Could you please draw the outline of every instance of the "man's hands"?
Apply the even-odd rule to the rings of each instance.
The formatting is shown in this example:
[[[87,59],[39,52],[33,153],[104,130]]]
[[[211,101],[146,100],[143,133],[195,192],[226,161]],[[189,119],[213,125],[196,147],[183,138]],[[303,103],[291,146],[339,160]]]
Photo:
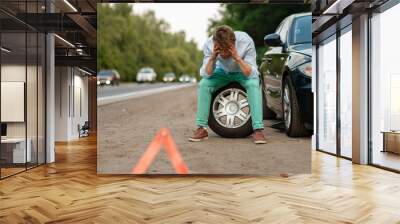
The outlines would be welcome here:
[[[214,43],[213,51],[211,57],[208,62],[206,66],[206,72],[209,76],[212,75],[217,58],[217,57],[220,53],[220,48],[215,44]]]
[[[228,48],[229,49],[225,49],[222,51],[219,46],[220,45],[214,44],[213,49],[212,55],[211,56],[211,60],[213,60],[215,61],[218,55],[222,53],[222,57],[227,57],[223,55],[227,55],[229,58],[229,54],[235,61],[237,61],[241,59],[234,44],[230,44]]]
[[[214,43],[213,50],[211,58],[212,60],[216,60],[216,59],[220,52],[220,48],[215,44]]]
[[[235,45],[231,44],[228,50],[231,54],[231,56],[237,63],[240,59],[241,61],[241,58],[238,53],[236,48]]]
[[[241,70],[245,76],[249,76],[251,74],[252,70],[251,66],[244,61],[239,55],[235,46],[236,45],[232,45],[234,44],[230,45],[229,49],[228,49],[231,55],[231,56],[239,66]]]
[[[222,58],[229,57],[231,57],[239,66],[241,70],[245,76],[249,76],[251,73],[252,69],[250,65],[248,64],[240,57],[234,44],[232,44],[226,49],[221,50],[221,48],[216,44],[214,44],[212,54],[206,66],[206,72],[209,76],[212,75],[218,55],[221,55]]]

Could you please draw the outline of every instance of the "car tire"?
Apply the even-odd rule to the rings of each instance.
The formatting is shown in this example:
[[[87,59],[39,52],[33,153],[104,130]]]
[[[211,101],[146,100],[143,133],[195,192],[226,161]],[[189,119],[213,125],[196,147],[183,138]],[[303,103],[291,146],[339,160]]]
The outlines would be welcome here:
[[[248,136],[253,133],[252,123],[250,114],[248,114],[248,118],[246,122],[244,122],[241,126],[233,128],[229,128],[222,125],[217,120],[215,115],[213,111],[213,107],[214,107],[218,96],[225,91],[229,91],[229,89],[235,90],[239,90],[245,93],[245,90],[240,84],[236,83],[232,83],[222,88],[221,88],[214,93],[212,97],[210,109],[209,119],[209,123],[208,123],[211,130],[222,137],[229,138],[243,138]],[[246,98],[247,100],[247,95]]]
[[[263,118],[266,119],[275,119],[276,117],[276,113],[270,109],[267,105],[267,99],[266,99],[264,91],[262,91],[263,108]]]
[[[301,137],[310,136],[311,132],[305,128],[304,123],[301,118],[300,109],[292,82],[290,76],[286,76],[284,80],[282,94],[282,102],[283,120],[286,134],[290,137]],[[287,106],[291,106],[290,107],[288,112]],[[285,105],[285,101],[287,102]],[[287,99],[284,98],[287,97]],[[289,100],[289,102],[286,101]]]

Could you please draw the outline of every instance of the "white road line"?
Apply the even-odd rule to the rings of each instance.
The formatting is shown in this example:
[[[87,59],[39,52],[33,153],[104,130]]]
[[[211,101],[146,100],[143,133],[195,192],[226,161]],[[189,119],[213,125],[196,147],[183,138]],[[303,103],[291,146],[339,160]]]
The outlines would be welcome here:
[[[190,84],[184,84],[169,86],[156,88],[152,89],[137,91],[129,93],[120,94],[111,96],[103,97],[99,97],[97,100],[97,105],[100,106],[112,103],[130,99],[146,96],[155,94],[168,91],[180,89],[190,87],[196,85],[192,83],[188,83]]]

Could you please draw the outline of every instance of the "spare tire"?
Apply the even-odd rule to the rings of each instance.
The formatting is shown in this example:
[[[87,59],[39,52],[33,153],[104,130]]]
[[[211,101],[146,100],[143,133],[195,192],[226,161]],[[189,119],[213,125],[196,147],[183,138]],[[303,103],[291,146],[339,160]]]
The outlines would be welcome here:
[[[213,94],[210,111],[209,120],[209,125],[210,129],[220,136],[228,138],[241,138],[246,137],[253,133],[252,122],[250,112],[250,108],[248,103],[246,91],[240,84],[236,83],[233,83],[221,88]]]

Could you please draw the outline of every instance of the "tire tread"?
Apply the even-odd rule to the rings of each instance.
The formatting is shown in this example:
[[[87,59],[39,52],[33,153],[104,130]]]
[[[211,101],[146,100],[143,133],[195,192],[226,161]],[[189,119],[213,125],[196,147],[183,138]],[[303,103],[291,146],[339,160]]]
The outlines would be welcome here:
[[[290,100],[291,104],[291,112],[292,110],[291,118],[292,118],[290,127],[288,129],[285,127],[286,134],[290,137],[303,137],[310,136],[311,132],[305,128],[304,123],[301,118],[300,112],[300,108],[297,99],[294,94],[295,92],[292,82],[289,76],[286,76],[284,80],[284,87],[287,83],[289,87]],[[283,107],[283,102],[282,105]]]

